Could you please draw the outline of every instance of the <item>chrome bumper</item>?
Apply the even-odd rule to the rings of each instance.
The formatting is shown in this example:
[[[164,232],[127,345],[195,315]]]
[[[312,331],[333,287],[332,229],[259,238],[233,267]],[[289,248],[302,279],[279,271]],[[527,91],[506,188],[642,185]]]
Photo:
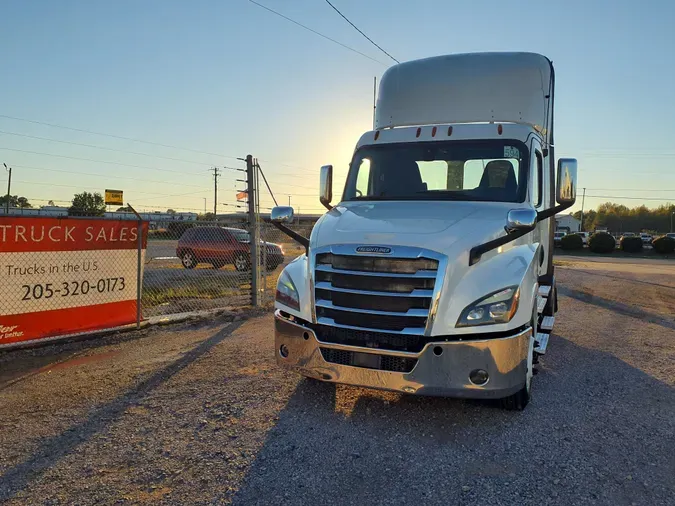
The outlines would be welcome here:
[[[428,343],[420,353],[393,351],[320,342],[313,330],[283,318],[277,310],[275,314],[275,347],[278,364],[306,376],[325,381],[423,395],[474,398],[502,398],[519,391],[525,384],[528,348],[531,335],[531,329],[503,338],[481,340]],[[320,348],[413,359],[416,363],[410,372],[405,373],[339,364],[325,361]],[[486,384],[479,386],[469,381],[469,373],[476,369],[484,369],[490,376]],[[282,356],[281,349],[283,344],[287,357]]]

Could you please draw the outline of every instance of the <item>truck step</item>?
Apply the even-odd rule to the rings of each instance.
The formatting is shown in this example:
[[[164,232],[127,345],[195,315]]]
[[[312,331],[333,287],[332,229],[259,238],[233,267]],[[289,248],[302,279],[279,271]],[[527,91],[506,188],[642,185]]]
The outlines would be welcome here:
[[[542,320],[539,326],[539,328],[542,332],[549,333],[552,331],[555,321],[555,317],[553,316],[545,316]]]
[[[544,311],[547,301],[548,300],[544,297],[539,295],[537,297],[537,312],[540,314]]]
[[[543,297],[548,297],[551,291],[551,286],[549,285],[543,285],[539,286],[538,294]]]
[[[549,334],[545,333],[537,333],[536,337],[535,342],[534,352],[541,355],[545,354],[549,339]]]

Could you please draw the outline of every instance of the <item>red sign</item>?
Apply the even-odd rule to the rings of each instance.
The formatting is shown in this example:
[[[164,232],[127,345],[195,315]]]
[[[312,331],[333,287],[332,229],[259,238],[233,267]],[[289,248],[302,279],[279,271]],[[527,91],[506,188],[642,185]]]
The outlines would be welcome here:
[[[128,220],[116,221],[99,219],[0,217],[0,277],[3,281],[0,293],[0,347],[8,344],[108,328],[136,322],[137,270],[139,239],[138,222]],[[141,227],[141,266],[147,242],[147,221]]]
[[[247,191],[241,191],[236,194],[236,199],[239,200],[243,200],[247,198],[248,196],[248,195]]]

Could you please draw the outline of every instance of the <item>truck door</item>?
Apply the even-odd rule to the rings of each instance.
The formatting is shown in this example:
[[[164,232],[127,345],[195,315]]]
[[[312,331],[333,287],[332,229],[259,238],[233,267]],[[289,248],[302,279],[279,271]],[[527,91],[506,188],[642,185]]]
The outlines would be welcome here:
[[[531,142],[530,149],[531,155],[530,160],[529,189],[529,193],[530,202],[536,211],[541,211],[547,207],[547,200],[545,197],[548,193],[550,183],[544,171],[544,162],[541,145],[538,139],[534,138]],[[551,230],[549,219],[538,223],[534,233],[533,240],[542,246],[542,255],[539,259],[539,275],[543,275],[547,273],[549,262],[549,258],[552,253],[550,246]]]

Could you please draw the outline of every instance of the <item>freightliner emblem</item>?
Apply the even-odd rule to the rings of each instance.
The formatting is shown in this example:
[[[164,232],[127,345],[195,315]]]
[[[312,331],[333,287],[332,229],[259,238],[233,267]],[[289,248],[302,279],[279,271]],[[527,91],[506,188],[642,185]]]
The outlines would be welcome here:
[[[360,246],[356,248],[356,253],[364,253],[385,254],[391,254],[392,250],[390,247],[376,246]]]

